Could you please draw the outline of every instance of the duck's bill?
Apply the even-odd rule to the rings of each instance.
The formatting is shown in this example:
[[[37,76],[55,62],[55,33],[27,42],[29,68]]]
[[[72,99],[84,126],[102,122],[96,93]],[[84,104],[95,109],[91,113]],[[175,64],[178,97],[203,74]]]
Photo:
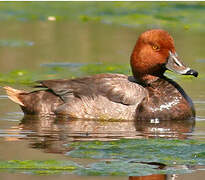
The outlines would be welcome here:
[[[169,52],[169,56],[167,60],[167,62],[165,66],[167,69],[176,73],[184,75],[192,75],[196,77],[198,76],[198,72],[192,69],[191,69],[182,63],[180,59],[178,58],[177,54],[175,54],[171,52]]]

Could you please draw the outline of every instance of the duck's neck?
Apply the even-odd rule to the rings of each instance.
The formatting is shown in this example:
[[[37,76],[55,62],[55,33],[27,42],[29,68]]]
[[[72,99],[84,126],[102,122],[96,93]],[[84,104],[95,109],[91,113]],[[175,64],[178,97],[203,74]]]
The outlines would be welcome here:
[[[141,75],[137,74],[139,75],[134,74],[135,79],[142,84],[146,86],[149,86],[155,82],[160,79],[164,79],[166,77],[162,76],[156,76],[148,74],[144,75]]]

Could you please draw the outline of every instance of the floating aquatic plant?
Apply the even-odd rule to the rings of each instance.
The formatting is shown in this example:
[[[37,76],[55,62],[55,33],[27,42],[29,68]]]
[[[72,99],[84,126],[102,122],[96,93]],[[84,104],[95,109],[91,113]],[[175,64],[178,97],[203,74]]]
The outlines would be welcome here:
[[[19,161],[21,160],[11,160],[7,161],[0,161],[0,171],[14,172],[19,172],[37,174],[43,175],[56,174],[74,174],[81,175],[104,176],[142,176],[154,174],[159,174],[186,173],[192,171],[187,169],[182,168],[180,169],[172,167],[163,170],[159,169],[157,165],[151,165],[143,163],[130,162],[126,161],[119,160],[115,161],[101,161],[96,163],[92,163],[85,166],[83,166],[71,161],[48,160],[47,161],[31,160]]]
[[[67,153],[69,156],[77,158],[107,159],[114,159],[133,160],[136,162],[153,162],[162,163],[168,165],[173,165],[177,164],[181,165],[185,164],[186,165],[205,165],[205,142],[200,142],[193,140],[177,140],[155,139],[139,139],[137,140],[124,140],[109,142],[101,142],[97,141],[89,142],[75,142],[68,145],[69,147],[75,149]]]
[[[128,74],[129,72],[129,65],[127,64],[79,64],[58,64],[54,64],[53,63],[49,64],[41,65],[44,67],[35,71],[23,70],[16,70],[6,73],[0,73],[0,83],[3,84],[30,84],[32,85],[35,81],[40,80],[66,78],[66,79],[87,75],[91,75],[101,73],[119,73]]]
[[[65,173],[83,175],[108,176],[142,176],[154,174],[159,174],[188,173],[192,171],[189,167],[196,165],[205,165],[205,142],[194,140],[178,140],[156,139],[139,139],[131,140],[123,139],[118,141],[103,142],[99,141],[81,142],[72,142],[66,145],[72,150],[66,155],[76,158],[87,158],[96,159],[97,162],[84,165],[72,161],[50,160],[45,161],[33,160],[26,160],[22,161],[18,160],[0,161],[0,171],[19,172],[24,172],[38,174],[63,174]]]
[[[75,163],[71,161],[65,161],[49,160],[45,161],[33,160],[27,160],[23,161],[17,160],[11,160],[7,161],[0,161],[0,170],[7,170],[12,172],[19,171],[30,172],[36,174],[54,174],[61,173],[65,171],[68,173],[70,173],[77,169],[78,168],[80,168],[80,166]]]
[[[202,30],[205,23],[205,17],[200,14],[204,13],[205,6],[205,2],[51,2],[53,3],[45,2],[1,2],[0,11],[0,20],[37,21],[35,20],[46,21],[50,21],[54,22],[73,19],[83,21],[81,22],[95,21],[99,21],[104,23],[108,23],[131,26],[136,27],[136,26],[157,27],[167,28],[168,27],[179,27],[184,30],[195,29]]]
[[[119,73],[124,74],[131,75],[130,65],[127,63],[128,64],[124,64],[100,63],[96,64],[70,63],[52,63],[48,64],[43,64],[41,68],[37,70],[33,71],[25,70],[14,70],[7,73],[0,73],[0,83],[3,84],[34,84],[34,82],[38,80],[55,79],[61,79],[65,78],[66,79],[78,77],[82,76],[91,75],[102,73]],[[165,75],[171,78],[171,79],[184,80],[188,80],[193,79],[193,77],[187,76],[176,75],[176,74],[169,71],[167,71]],[[200,73],[200,77],[204,78],[204,75]]]

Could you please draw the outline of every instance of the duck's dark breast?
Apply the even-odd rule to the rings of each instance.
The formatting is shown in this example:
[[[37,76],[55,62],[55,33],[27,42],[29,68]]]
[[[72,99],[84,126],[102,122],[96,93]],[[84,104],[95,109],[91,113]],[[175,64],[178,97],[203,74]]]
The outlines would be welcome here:
[[[141,104],[138,107],[137,119],[141,120],[144,119],[150,119],[169,120],[180,120],[189,119],[195,117],[195,110],[192,101],[186,94],[180,86],[175,82],[171,80],[167,79],[159,79],[150,86],[146,88],[149,94],[149,96],[143,100]]]

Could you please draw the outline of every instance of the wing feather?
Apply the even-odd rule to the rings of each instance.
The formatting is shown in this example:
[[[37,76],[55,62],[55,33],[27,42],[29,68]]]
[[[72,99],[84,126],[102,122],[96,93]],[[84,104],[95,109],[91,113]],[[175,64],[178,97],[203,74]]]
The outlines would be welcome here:
[[[138,104],[146,95],[146,90],[140,85],[135,82],[131,81],[130,80],[128,76],[120,74],[97,74],[99,75],[92,76],[88,76],[83,78],[79,78],[66,80],[52,80],[38,81],[39,85],[36,87],[40,87],[47,88],[51,90],[57,95],[61,97],[65,102],[69,101],[71,98],[76,97],[82,98],[85,97],[89,97],[104,96],[108,98],[110,100],[114,102],[123,104],[130,105]]]

